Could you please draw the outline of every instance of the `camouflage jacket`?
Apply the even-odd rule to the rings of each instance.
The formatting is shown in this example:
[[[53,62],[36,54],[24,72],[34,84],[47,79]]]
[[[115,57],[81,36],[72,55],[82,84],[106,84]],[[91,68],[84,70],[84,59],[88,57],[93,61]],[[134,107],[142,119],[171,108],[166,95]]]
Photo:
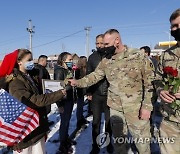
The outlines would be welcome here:
[[[77,81],[77,87],[87,87],[92,85],[103,79],[105,75],[109,83],[108,94],[108,101],[107,99],[108,106],[116,110],[127,112],[135,111],[139,110],[141,106],[146,109],[150,111],[152,110],[152,105],[151,101],[152,93],[152,85],[151,83],[154,78],[154,74],[151,67],[150,62],[146,57],[143,52],[137,49],[127,48],[126,50],[120,53],[115,55],[110,59],[105,58],[100,62],[95,71],[81,79]]]
[[[158,69],[155,82],[155,85],[158,96],[160,91],[164,86],[162,83],[163,68],[168,66],[178,70],[178,77],[180,77],[180,45],[179,47],[178,44],[174,46],[163,52],[163,53],[160,58],[159,64],[158,65]],[[180,111],[176,112],[176,118],[178,114],[179,120],[174,118],[174,116],[167,117],[173,113],[173,111],[171,109],[170,104],[163,102],[161,104],[161,112],[163,115],[164,116],[169,118],[174,121],[180,121],[180,117],[179,112]],[[176,101],[180,101],[180,100],[176,100]],[[179,91],[180,93],[180,90]]]

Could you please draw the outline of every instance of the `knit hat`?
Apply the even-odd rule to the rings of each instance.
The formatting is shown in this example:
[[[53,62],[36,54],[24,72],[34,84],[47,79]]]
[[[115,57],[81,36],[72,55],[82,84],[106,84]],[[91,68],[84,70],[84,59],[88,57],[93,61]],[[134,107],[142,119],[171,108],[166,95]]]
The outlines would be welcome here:
[[[0,66],[0,78],[2,77],[6,77],[4,76],[11,74],[14,68],[17,63],[18,50],[17,50],[13,51],[13,52],[6,55],[5,56]]]

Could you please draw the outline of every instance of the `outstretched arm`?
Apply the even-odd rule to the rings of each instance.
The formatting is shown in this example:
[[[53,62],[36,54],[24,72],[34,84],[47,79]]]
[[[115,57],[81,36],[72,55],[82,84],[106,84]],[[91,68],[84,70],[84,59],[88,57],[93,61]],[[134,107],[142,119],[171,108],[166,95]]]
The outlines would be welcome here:
[[[72,86],[76,86],[82,88],[88,87],[93,85],[97,83],[99,81],[103,79],[106,74],[105,73],[105,69],[106,65],[104,61],[101,61],[95,70],[95,71],[86,76],[79,80],[68,80],[70,81]]]

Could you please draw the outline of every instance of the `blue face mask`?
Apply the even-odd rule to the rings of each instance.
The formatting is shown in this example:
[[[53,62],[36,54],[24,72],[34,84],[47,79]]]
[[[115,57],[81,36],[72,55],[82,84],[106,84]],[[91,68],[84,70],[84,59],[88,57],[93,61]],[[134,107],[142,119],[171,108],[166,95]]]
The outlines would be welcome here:
[[[26,70],[32,70],[34,67],[34,62],[33,61],[29,61],[25,63],[24,66]]]
[[[73,64],[73,62],[65,62],[67,67],[70,68],[72,68]]]

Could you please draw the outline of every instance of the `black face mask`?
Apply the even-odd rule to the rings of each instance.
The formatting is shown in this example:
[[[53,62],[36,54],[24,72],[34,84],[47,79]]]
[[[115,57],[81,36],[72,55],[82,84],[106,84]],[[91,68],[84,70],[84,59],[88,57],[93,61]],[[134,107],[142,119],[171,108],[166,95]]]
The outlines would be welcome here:
[[[101,55],[99,56],[104,56],[105,54],[105,48],[97,48],[97,52]]]
[[[108,60],[109,59],[115,54],[115,51],[116,49],[114,45],[113,46],[105,47],[104,51],[105,49],[105,56]]]
[[[176,41],[180,41],[180,28],[177,29],[173,31],[171,29],[171,34],[175,39]]]

